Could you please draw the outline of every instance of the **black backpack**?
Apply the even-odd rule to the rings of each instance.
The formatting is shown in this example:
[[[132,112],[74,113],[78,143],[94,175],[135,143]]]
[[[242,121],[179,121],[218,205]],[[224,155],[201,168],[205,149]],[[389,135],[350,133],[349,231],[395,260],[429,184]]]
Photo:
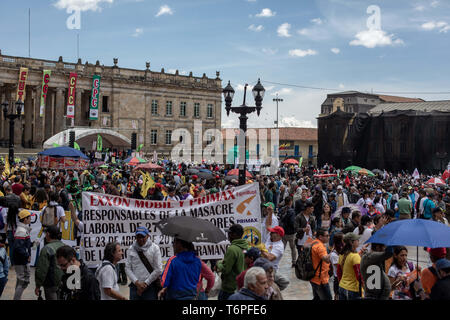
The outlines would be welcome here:
[[[318,241],[314,241],[309,245],[305,245],[299,255],[295,264],[295,273],[297,278],[301,280],[308,281],[312,279],[315,275],[318,269],[320,268],[319,276],[321,272],[322,262],[324,261],[320,260],[320,261],[316,268],[314,268],[312,258],[312,249],[314,245],[318,243]]]

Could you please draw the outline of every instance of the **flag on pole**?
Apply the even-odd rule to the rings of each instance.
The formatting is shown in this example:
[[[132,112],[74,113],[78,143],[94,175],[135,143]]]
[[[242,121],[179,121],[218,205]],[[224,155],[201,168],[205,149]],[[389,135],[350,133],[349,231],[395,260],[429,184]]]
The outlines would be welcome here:
[[[300,157],[299,160],[299,165],[297,165],[301,168],[302,167],[303,157]]]
[[[80,149],[79,145],[75,142],[74,143],[74,149],[79,150],[80,150]]]
[[[10,166],[8,156],[4,157],[6,158],[5,162],[5,166],[4,170],[2,174],[2,177],[5,178],[9,177],[10,173]]]
[[[347,186],[347,189],[350,185],[350,180],[347,174],[345,181],[345,185]]]
[[[145,199],[147,195],[149,189],[154,187],[155,183],[154,181],[148,172],[144,173],[141,170],[141,173],[143,177],[143,183],[141,189],[141,196]]]
[[[140,152],[144,145],[142,144],[141,143],[137,149],[137,152]]]
[[[102,147],[102,139],[101,135],[98,134],[97,141],[97,151],[101,152],[103,148]]]
[[[416,168],[413,173],[412,176],[413,176],[415,180],[420,178],[420,175],[417,168]]]

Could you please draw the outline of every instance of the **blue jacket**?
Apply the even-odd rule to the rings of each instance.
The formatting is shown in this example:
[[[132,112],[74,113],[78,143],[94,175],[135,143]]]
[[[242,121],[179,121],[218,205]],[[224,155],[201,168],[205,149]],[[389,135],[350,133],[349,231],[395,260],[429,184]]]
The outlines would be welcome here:
[[[197,291],[197,285],[200,279],[201,265],[201,260],[197,257],[193,251],[185,251],[179,253],[175,256],[171,257],[167,263],[163,272],[161,282],[163,288],[167,288],[166,299],[171,300],[190,300],[196,297]]]
[[[9,267],[10,265],[9,258],[5,249],[3,246],[0,246],[0,278],[6,277],[7,279],[8,275]]]
[[[230,300],[267,300],[266,298],[256,295],[255,293],[246,288],[242,288],[242,289],[232,295],[227,299]]]
[[[14,264],[19,265],[26,265],[30,262],[28,261],[31,256],[31,250],[32,244],[30,238],[30,233],[31,229],[29,226],[20,222],[17,224],[17,228],[14,235],[14,240],[13,247],[14,247],[13,254],[13,258]]]

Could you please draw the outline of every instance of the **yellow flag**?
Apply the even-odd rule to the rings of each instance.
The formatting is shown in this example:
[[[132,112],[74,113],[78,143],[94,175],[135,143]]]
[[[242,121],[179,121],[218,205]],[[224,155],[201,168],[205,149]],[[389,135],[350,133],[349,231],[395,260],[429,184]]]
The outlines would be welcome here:
[[[143,176],[143,183],[141,189],[141,196],[144,198],[146,198],[149,189],[154,187],[155,186],[155,182],[154,181],[148,172],[144,173],[141,172]]]
[[[5,178],[9,177],[10,173],[10,166],[8,157],[4,157],[6,158],[5,162],[5,166],[4,170],[2,174],[3,177]]]

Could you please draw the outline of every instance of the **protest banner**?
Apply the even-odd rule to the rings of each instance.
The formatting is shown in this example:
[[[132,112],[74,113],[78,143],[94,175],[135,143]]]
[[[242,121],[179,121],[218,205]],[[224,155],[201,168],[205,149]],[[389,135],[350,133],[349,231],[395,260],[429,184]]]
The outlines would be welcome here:
[[[26,89],[26,85],[28,74],[28,68],[22,67],[21,66],[19,74],[19,78],[16,95],[16,101],[26,102],[25,101]],[[24,107],[22,107],[21,114],[24,115]]]
[[[244,238],[255,245],[259,245],[261,240],[261,221],[259,187],[257,183],[253,183],[208,195],[204,197],[181,201],[152,201],[128,198],[89,192],[82,192],[82,219],[84,227],[80,251],[85,263],[89,265],[97,265],[103,260],[103,251],[107,243],[115,241],[120,243],[124,252],[124,258],[126,258],[128,248],[135,242],[135,232],[138,226],[146,226],[150,232],[150,239],[160,247],[163,264],[173,255],[172,238],[161,234],[157,226],[160,221],[175,216],[191,216],[209,221],[215,225],[223,231],[234,223],[241,224],[244,229]],[[222,259],[229,244],[228,240],[218,244],[210,243],[194,243],[197,253],[201,259]]]
[[[44,117],[44,113],[45,103],[48,91],[48,84],[50,80],[51,70],[43,70],[43,76],[41,93],[40,106],[40,117]]]
[[[100,78],[102,78],[98,75],[94,75],[93,78],[92,91],[91,95],[90,108],[89,120],[98,120],[98,108],[100,89]]]
[[[31,252],[31,260],[30,265],[35,267],[39,254],[40,250],[44,247],[44,240],[45,236],[40,219],[39,219],[41,211],[28,210],[31,214],[31,230],[30,239],[32,243],[38,241],[39,245],[33,245]],[[74,235],[74,224],[72,221],[70,212],[66,210],[65,215],[66,222],[61,225],[61,230],[62,234],[61,241],[66,244],[73,247],[76,246],[76,243]],[[0,207],[0,213],[3,217],[5,222],[7,217],[8,208],[4,207]],[[19,209],[19,211],[23,209]]]
[[[77,74],[75,73],[70,73],[69,78],[69,83],[67,103],[67,118],[74,118],[75,112],[74,110],[76,97],[75,94],[77,79]]]

